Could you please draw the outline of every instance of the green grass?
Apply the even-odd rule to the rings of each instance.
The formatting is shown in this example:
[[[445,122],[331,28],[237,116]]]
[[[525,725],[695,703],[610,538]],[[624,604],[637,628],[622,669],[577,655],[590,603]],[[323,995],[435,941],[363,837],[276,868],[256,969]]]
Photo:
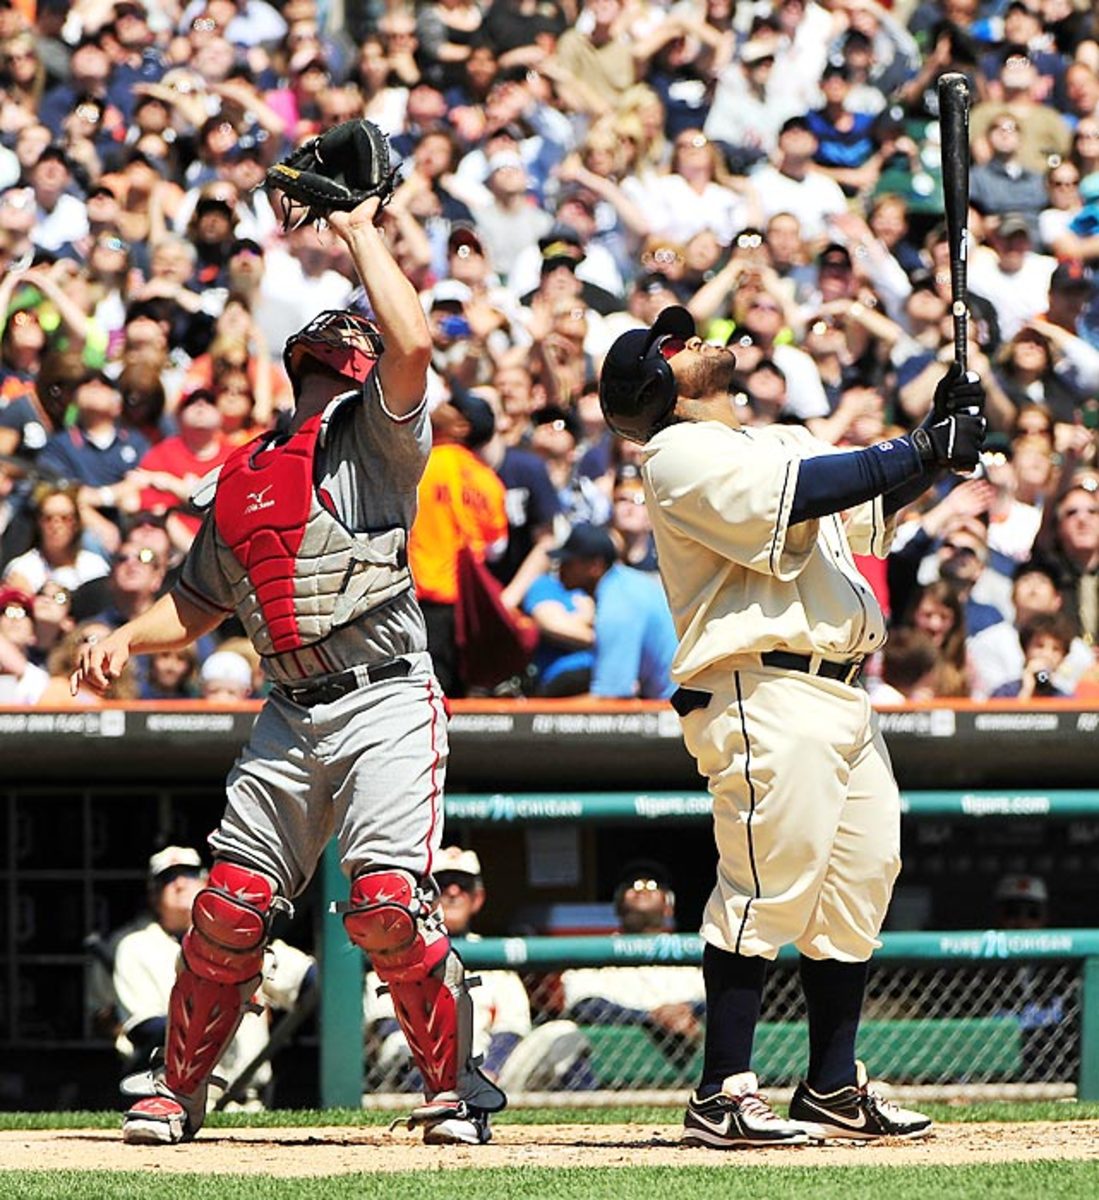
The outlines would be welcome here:
[[[615,1200],[718,1200],[831,1200],[882,1200],[884,1171],[888,1171],[888,1200],[977,1200],[999,1198],[1039,1197],[1043,1200],[1078,1200],[1099,1190],[1099,1164],[1076,1162],[1031,1162],[986,1166],[887,1168],[851,1167],[845,1168],[751,1167],[740,1156],[726,1165],[711,1167],[597,1168],[520,1168],[509,1170],[447,1170],[442,1188],[438,1171],[419,1171],[388,1175],[359,1174],[306,1179],[279,1179],[233,1176],[149,1176],[141,1173],[69,1172],[0,1172],[0,1194],[7,1200],[260,1200],[294,1200],[323,1196],[325,1200],[358,1200],[381,1197],[385,1200],[424,1200],[431,1197],[466,1197],[470,1200]]]
[[[938,1103],[922,1104],[918,1107],[941,1123],[1055,1121],[1099,1119],[1099,1103],[1081,1103],[1073,1101],[1045,1101],[1037,1102],[994,1102],[959,1105]],[[564,1108],[508,1109],[493,1120],[499,1124],[679,1124],[682,1114],[678,1107],[656,1106],[597,1108],[576,1107]],[[206,1122],[208,1128],[255,1128],[331,1126],[385,1126],[401,1113],[351,1109],[284,1110],[210,1115]],[[75,1111],[71,1112],[0,1112],[0,1130],[99,1129],[117,1128],[121,1118],[120,1111]]]

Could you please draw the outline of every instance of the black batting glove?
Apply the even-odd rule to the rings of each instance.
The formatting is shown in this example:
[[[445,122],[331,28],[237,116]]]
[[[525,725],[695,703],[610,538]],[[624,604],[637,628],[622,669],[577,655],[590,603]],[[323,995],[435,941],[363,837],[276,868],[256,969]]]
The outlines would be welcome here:
[[[953,362],[936,387],[931,410],[925,422],[925,426],[941,421],[952,415],[963,412],[983,413],[985,405],[985,389],[978,375],[971,371],[963,372],[958,363]]]
[[[910,437],[926,469],[939,468],[960,472],[972,471],[977,465],[984,442],[987,424],[983,415],[963,411],[939,421],[930,420],[914,430]]]

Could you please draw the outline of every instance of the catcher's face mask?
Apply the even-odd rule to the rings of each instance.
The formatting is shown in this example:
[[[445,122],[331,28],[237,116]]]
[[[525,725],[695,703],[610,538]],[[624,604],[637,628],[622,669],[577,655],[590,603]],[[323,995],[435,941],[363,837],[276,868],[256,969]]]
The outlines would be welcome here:
[[[383,349],[380,333],[367,318],[351,312],[330,310],[320,314],[286,342],[283,355],[284,365],[297,395],[306,359],[313,359],[351,381],[361,384],[365,382]]]

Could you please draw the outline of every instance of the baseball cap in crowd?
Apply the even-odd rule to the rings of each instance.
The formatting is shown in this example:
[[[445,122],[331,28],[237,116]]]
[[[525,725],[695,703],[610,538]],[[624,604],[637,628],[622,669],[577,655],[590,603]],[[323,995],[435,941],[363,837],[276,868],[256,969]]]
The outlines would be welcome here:
[[[542,271],[546,272],[561,265],[574,270],[585,258],[579,234],[570,226],[558,223],[554,225],[547,234],[540,238],[538,243],[542,256]]]
[[[33,616],[33,598],[27,593],[16,587],[6,586],[0,588],[0,615],[8,607],[16,608],[20,607],[24,609],[27,616]]]
[[[750,39],[741,46],[737,54],[741,62],[747,65],[751,65],[767,59],[775,60],[775,42],[768,38],[759,37]]]
[[[1093,279],[1091,273],[1085,263],[1080,260],[1067,260],[1059,263],[1052,274],[1050,281],[1050,289],[1064,291],[1090,291],[1093,286]]]
[[[147,876],[150,883],[161,882],[161,876],[181,874],[200,874],[203,870],[202,859],[194,848],[171,845],[152,855],[149,860]]]
[[[620,872],[615,891],[616,897],[630,889],[648,890],[654,887],[664,891],[671,891],[671,877],[666,867],[657,861],[649,859],[636,859],[625,864]]]
[[[263,249],[261,245],[253,239],[244,237],[234,239],[229,248],[229,257],[243,253],[249,253],[259,257],[263,257]]]
[[[581,438],[583,433],[581,422],[574,411],[557,405],[547,405],[531,414],[531,423],[534,428],[539,428],[546,425],[552,425],[559,430],[566,429],[578,442]]]
[[[486,174],[490,176],[499,170],[511,168],[524,169],[524,164],[519,154],[513,151],[501,150],[492,155],[488,160]]]
[[[834,242],[825,246],[818,258],[819,267],[838,267],[846,270],[851,268],[852,264],[851,256],[847,248],[842,243]]]
[[[445,304],[464,305],[472,299],[472,291],[467,285],[455,280],[440,280],[430,291],[430,308],[434,308]]]
[[[483,243],[476,229],[470,224],[464,222],[453,224],[448,239],[448,251],[452,253],[456,252],[460,254],[463,248],[471,249],[478,254],[483,256],[485,252]]]
[[[999,237],[1007,238],[1023,232],[1030,236],[1030,227],[1025,217],[1020,213],[1007,213],[1002,216],[995,232]]]
[[[549,552],[549,557],[556,561],[567,561],[579,558],[599,558],[610,564],[618,560],[618,551],[607,529],[588,524],[577,524],[571,531],[566,540],[561,546]]]
[[[1048,889],[1044,880],[1040,876],[1024,874],[1012,874],[1003,877],[996,886],[994,897],[999,902],[1014,900],[1026,900],[1042,904],[1048,903],[1049,898]]]
[[[451,396],[450,404],[459,411],[469,424],[470,430],[463,442],[469,450],[475,450],[484,445],[492,438],[495,432],[495,414],[490,404],[481,397],[469,392],[459,392]]]
[[[233,206],[224,196],[216,195],[207,195],[198,197],[194,210],[196,215],[215,210],[220,210],[232,216]]]
[[[200,679],[203,684],[220,683],[242,688],[251,691],[253,677],[251,664],[241,655],[233,651],[215,651],[204,662],[200,671]]]
[[[449,881],[448,877],[459,876],[469,877],[479,881],[483,872],[478,855],[471,850],[452,845],[440,849],[434,861],[432,871],[437,883],[442,887]]]
[[[649,272],[637,277],[634,286],[636,291],[648,295],[654,295],[663,292],[674,292],[670,280],[661,272]]]
[[[256,134],[247,134],[240,136],[235,144],[230,148],[225,157],[228,162],[238,162],[245,159],[261,160],[264,153],[264,144],[267,135],[263,132]]]

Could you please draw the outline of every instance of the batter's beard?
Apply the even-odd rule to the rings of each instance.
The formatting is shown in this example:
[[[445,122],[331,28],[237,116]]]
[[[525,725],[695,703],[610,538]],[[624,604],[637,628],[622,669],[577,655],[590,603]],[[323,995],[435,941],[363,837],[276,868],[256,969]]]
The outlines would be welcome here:
[[[677,378],[679,396],[695,399],[728,391],[736,376],[736,356],[730,351],[722,354],[702,357],[692,364],[690,370]]]

